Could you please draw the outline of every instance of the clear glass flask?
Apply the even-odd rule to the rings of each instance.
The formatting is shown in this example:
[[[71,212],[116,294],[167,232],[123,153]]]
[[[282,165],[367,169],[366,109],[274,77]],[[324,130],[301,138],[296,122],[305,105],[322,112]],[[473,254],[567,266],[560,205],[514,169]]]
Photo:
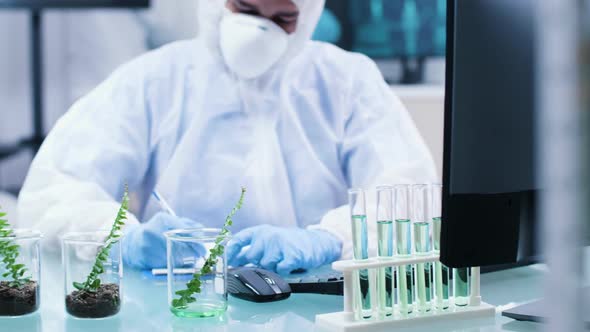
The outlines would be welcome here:
[[[368,241],[365,192],[361,189],[351,189],[348,191],[353,241],[353,259],[360,260],[368,259]],[[359,281],[355,283],[355,291],[353,303],[355,308],[355,319],[366,318],[370,318],[372,314],[371,297],[370,298],[369,269],[361,269],[356,272],[358,278],[354,279]]]
[[[403,256],[409,257],[412,252],[411,226],[410,215],[410,186],[403,184],[393,186],[393,191],[394,213],[396,242],[396,255]],[[413,310],[414,288],[412,266],[410,265],[397,266],[396,284],[398,292],[398,298],[399,310],[402,315],[411,314]]]
[[[220,235],[221,229],[205,228],[198,228],[194,229],[187,229],[173,230],[165,233],[167,240],[168,297],[168,303],[170,310],[175,316],[192,318],[203,317],[214,317],[222,315],[226,312],[228,296],[227,289],[227,261],[225,251],[216,257],[212,264],[205,265],[211,254],[211,250],[218,244],[225,247],[230,238],[229,235]],[[193,298],[180,305],[175,300],[181,299],[181,293],[190,287],[186,284],[194,278],[196,273],[200,274],[200,292],[194,292],[188,297]]]
[[[434,263],[434,273],[435,305],[438,310],[449,308],[449,268],[439,261]],[[442,187],[439,183],[432,186],[432,205],[433,243],[434,253],[440,253],[440,240],[442,224]]]
[[[426,185],[413,185],[412,190],[413,216],[412,221],[414,237],[414,251],[416,255],[426,255],[431,253],[430,226],[430,221],[429,214],[431,209],[430,186]],[[415,265],[416,295],[416,307],[421,312],[427,312],[431,310],[432,306],[432,296],[431,263],[419,263]]]
[[[0,233],[0,247],[5,249],[10,247],[12,253],[19,253],[16,257],[14,255],[6,256],[0,256],[0,316],[20,316],[30,314],[36,312],[40,305],[41,273],[41,263],[40,246],[41,234],[37,231],[26,229],[18,229],[11,232]],[[11,264],[13,269],[8,269],[7,260],[15,260]],[[19,274],[24,271],[22,275]]]
[[[382,258],[392,257],[394,253],[393,210],[392,203],[392,192],[393,188],[390,186],[377,186],[377,209],[376,213],[378,248],[378,256]],[[379,303],[380,316],[387,316],[392,315],[395,298],[394,291],[394,281],[393,283],[394,272],[392,267],[380,268],[378,274],[378,287],[377,291]]]
[[[89,318],[93,319],[110,317],[117,314],[120,310],[122,303],[122,290],[123,268],[120,240],[111,243],[109,252],[103,263],[97,268],[97,258],[102,249],[107,245],[106,241],[109,231],[95,231],[93,232],[75,232],[66,234],[62,239],[62,262],[64,270],[64,286],[66,311],[71,315],[78,318]],[[80,289],[74,285],[86,284],[92,271],[100,272],[97,276],[100,286],[94,290]]]

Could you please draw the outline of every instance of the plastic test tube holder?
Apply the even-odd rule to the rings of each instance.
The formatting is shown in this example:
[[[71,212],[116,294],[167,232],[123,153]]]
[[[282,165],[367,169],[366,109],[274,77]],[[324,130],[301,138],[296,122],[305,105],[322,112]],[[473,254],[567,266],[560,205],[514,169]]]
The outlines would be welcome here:
[[[394,315],[379,319],[374,316],[368,319],[355,320],[353,309],[353,271],[363,269],[372,269],[439,261],[439,254],[431,254],[427,255],[416,255],[409,257],[374,258],[361,261],[346,260],[334,262],[332,268],[343,273],[344,279],[344,311],[340,312],[318,315],[316,317],[315,324],[316,331],[337,331],[347,332],[360,331],[365,332],[381,330],[385,328],[418,326],[423,323],[435,321],[457,321],[472,318],[495,317],[495,307],[482,301],[480,294],[480,269],[476,267],[471,269],[471,292],[468,306],[460,307],[454,305],[452,297],[449,301],[449,308],[444,310],[434,309],[426,313],[414,313],[403,316],[396,312],[394,307]]]

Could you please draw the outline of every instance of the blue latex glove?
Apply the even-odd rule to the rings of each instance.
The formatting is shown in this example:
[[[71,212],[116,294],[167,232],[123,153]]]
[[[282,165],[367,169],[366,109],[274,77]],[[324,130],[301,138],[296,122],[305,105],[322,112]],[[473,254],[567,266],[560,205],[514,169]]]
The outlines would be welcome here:
[[[235,235],[227,246],[228,263],[233,266],[240,266],[250,263],[271,271],[275,271],[280,274],[288,274],[295,270],[303,269],[307,270],[319,267],[337,260],[341,254],[342,243],[338,238],[326,231],[318,230],[309,230],[298,228],[285,228],[267,225],[260,225],[243,230]],[[242,252],[242,248],[249,246],[251,247]]]
[[[163,268],[167,266],[166,239],[163,233],[170,230],[176,229],[193,228],[202,227],[202,225],[189,219],[176,217],[164,212],[160,212],[155,215],[146,223],[132,226],[126,229],[126,234],[122,240],[122,248],[123,260],[125,264],[134,268],[142,269]],[[206,252],[205,248],[199,244],[186,243],[186,246],[179,248],[183,256],[193,255],[197,257],[204,256]],[[174,263],[180,265],[179,261]]]

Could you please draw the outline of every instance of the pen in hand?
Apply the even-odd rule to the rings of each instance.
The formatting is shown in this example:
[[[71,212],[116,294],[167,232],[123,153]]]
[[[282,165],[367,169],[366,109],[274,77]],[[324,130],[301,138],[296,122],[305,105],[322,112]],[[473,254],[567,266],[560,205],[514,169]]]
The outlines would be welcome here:
[[[158,202],[161,207],[171,215],[175,217],[177,217],[177,215],[167,202],[160,194],[157,190],[153,190],[152,194]]]

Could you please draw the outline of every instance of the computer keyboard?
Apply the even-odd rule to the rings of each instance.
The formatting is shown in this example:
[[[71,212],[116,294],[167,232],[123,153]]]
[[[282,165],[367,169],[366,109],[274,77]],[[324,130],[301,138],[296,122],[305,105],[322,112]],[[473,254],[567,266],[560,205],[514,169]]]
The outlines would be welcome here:
[[[284,278],[289,284],[293,293],[307,293],[331,295],[343,295],[343,283],[344,279],[342,273],[337,271],[331,270],[330,267],[299,274],[292,274]]]

